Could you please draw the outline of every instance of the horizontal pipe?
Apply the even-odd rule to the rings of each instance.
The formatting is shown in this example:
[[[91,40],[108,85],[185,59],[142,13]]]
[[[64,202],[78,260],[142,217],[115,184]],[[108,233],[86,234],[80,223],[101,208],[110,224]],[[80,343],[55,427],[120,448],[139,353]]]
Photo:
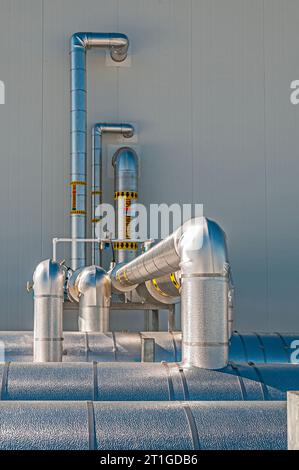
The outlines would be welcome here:
[[[21,363],[0,363],[0,381],[2,393],[1,399],[9,401],[16,400],[28,401],[33,400],[73,400],[118,401],[178,401],[182,400],[195,401],[263,401],[278,401],[286,400],[286,391],[299,389],[299,368],[295,365],[264,365],[230,364],[223,370],[217,371],[194,368],[183,369],[176,363],[100,363],[53,363],[43,364]]]
[[[60,402],[17,402],[0,402],[0,450],[153,450],[282,450],[287,449],[287,417],[286,404],[281,402],[233,402],[214,402],[132,403]]]
[[[164,361],[171,362],[181,362],[181,332],[157,332],[151,331],[138,333],[109,332],[105,334],[97,333],[64,332],[63,351],[63,361],[72,362],[87,362],[91,361],[110,362],[114,361],[123,362],[141,362],[141,352],[142,338],[153,338],[155,342],[155,351],[154,362]],[[229,355],[230,360],[236,362],[275,363],[291,363],[291,355],[294,351],[291,346],[294,341],[299,341],[299,334],[275,333],[253,333],[245,334],[235,331],[231,339]],[[0,334],[0,344],[3,348],[3,356],[6,361],[27,362],[32,361],[33,347],[33,332],[1,332]]]

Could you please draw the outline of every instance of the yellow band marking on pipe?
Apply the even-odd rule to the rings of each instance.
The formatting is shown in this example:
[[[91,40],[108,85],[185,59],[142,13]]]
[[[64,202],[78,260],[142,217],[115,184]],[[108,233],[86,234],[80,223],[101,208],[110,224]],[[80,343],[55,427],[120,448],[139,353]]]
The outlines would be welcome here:
[[[133,191],[116,191],[114,194],[114,199],[124,198],[125,199],[137,199],[138,197],[138,193]]]
[[[75,181],[71,181],[70,184],[71,185],[81,185],[86,186],[87,183],[85,181],[73,180]]]
[[[138,243],[136,242],[124,241],[122,242],[114,242],[113,245],[114,249],[117,250],[137,250],[138,248]]]
[[[181,287],[179,282],[178,282],[174,273],[171,273],[170,276],[170,278],[175,287],[179,290],[180,288]]]
[[[70,214],[81,215],[86,215],[86,211],[84,210],[72,210],[71,209]]]
[[[152,279],[152,283],[155,288],[162,296],[166,297],[170,297],[170,296],[161,290],[157,283],[157,280],[156,279]]]

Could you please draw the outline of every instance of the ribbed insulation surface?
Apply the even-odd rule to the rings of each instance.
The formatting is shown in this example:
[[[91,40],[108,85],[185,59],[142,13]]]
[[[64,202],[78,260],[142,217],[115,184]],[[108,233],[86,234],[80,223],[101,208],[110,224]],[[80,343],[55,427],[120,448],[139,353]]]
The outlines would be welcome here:
[[[129,333],[92,333],[64,332],[64,350],[63,361],[70,362],[86,362],[90,361],[113,362],[141,362],[141,351],[142,337],[155,338],[155,362],[167,361],[174,362],[181,360],[181,333],[155,332]],[[242,334],[235,332],[231,339],[230,352],[230,360],[236,362],[273,363],[290,363],[291,354],[294,350],[291,346],[292,341],[299,340],[299,334],[261,333]],[[33,336],[31,332],[0,332],[0,346],[4,345],[4,360],[9,361],[23,361],[28,362],[32,361],[33,347]]]
[[[153,364],[145,363],[141,364],[133,363],[49,363],[43,364],[21,363],[8,363],[0,365],[1,400],[22,400],[27,401],[60,400],[127,401],[177,401],[181,400],[202,401],[211,401],[215,400],[230,401],[252,400],[256,401],[269,400],[277,401],[286,399],[286,392],[290,390],[299,390],[299,367],[295,365],[262,365],[258,366],[242,364],[238,365],[233,364],[220,371],[207,370],[198,368],[182,369],[175,363]]]
[[[1,402],[0,407],[0,449],[33,450],[71,450],[84,449],[111,450],[188,450],[197,449],[201,450],[232,449],[266,450],[287,448],[287,427],[286,404],[279,402],[253,402],[249,403],[239,402],[205,402],[139,403],[53,402]]]

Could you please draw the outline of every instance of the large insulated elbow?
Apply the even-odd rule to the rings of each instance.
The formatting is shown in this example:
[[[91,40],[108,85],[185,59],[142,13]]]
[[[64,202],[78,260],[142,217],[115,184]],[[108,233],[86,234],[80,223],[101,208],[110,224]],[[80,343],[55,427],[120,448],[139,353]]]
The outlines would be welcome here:
[[[79,308],[79,330],[87,332],[100,332],[104,333],[109,331],[109,316],[111,292],[111,283],[110,278],[104,269],[96,266],[90,266],[81,270],[79,274],[76,277],[75,283],[78,294]]]
[[[38,264],[33,276],[34,308],[34,362],[58,362],[62,361],[63,324],[63,309],[64,295],[65,269],[58,263],[48,259]]]
[[[190,221],[182,227],[182,234],[178,234],[177,250],[180,254],[181,282],[181,304],[183,339],[182,348],[183,366],[196,366],[211,369],[219,369],[225,367],[228,361],[228,285],[229,265],[228,261],[225,234],[218,224],[208,219],[202,217]]]
[[[182,360],[184,367],[196,366],[208,369],[220,369],[226,366],[228,361],[228,294],[229,268],[225,234],[218,224],[204,217],[198,217],[185,223],[171,235],[128,264],[116,266],[111,274],[113,286],[116,291],[121,292],[135,289],[139,284],[181,270],[181,308],[183,341],[182,350]]]

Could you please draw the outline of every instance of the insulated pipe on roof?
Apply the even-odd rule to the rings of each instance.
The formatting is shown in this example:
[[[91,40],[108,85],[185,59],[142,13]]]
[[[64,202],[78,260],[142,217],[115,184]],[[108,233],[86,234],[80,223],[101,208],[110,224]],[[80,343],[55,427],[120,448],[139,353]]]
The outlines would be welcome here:
[[[96,209],[102,202],[102,195],[103,191],[102,182],[103,175],[102,174],[102,136],[107,133],[112,134],[119,134],[126,138],[131,138],[134,134],[134,128],[132,125],[124,123],[120,124],[110,123],[96,123],[92,129],[92,188],[91,192],[92,202],[92,238],[100,238],[96,232],[96,224],[100,221],[100,217],[96,215]],[[92,264],[99,266],[101,265],[101,252],[97,243],[92,243]]]
[[[171,235],[134,260],[123,266],[116,266],[111,273],[112,283],[116,291],[121,292],[130,291],[145,281],[181,270],[181,307],[183,340],[182,345],[182,361],[184,366],[196,366],[209,369],[219,369],[225,367],[228,362],[228,288],[229,266],[227,254],[225,233],[216,223],[204,217],[200,217],[188,221]]]
[[[44,364],[22,363],[0,363],[0,381],[3,385],[1,399],[9,401],[14,400],[64,400],[68,401],[83,400],[108,401],[178,401],[182,400],[197,401],[280,401],[286,400],[287,390],[298,390],[299,384],[299,369],[297,365],[283,364],[269,365],[229,364],[226,368],[219,371],[194,368],[183,369],[176,363],[124,363],[106,362],[98,363],[94,361],[87,363],[50,363]]]
[[[131,332],[85,333],[77,332],[63,332],[64,339],[63,344],[63,361],[70,362],[87,362],[91,361],[110,362],[140,362],[142,354],[142,343],[148,338],[154,340],[155,346],[153,361],[158,362],[164,361],[171,362],[181,361],[181,332]],[[257,364],[290,363],[297,343],[299,339],[299,334],[269,333],[258,333],[244,334],[234,331],[230,341],[229,358],[231,362],[251,362]],[[8,332],[0,332],[0,342],[4,347],[5,360],[16,362],[32,362],[33,348],[33,332],[6,331]]]
[[[141,403],[105,402],[101,403],[89,401],[69,402],[62,401],[34,402],[0,402],[0,450],[164,450],[246,450],[287,450],[287,411],[285,402],[170,402],[145,402]],[[169,461],[176,456],[168,456]]]
[[[71,37],[70,48],[71,74],[71,183],[71,232],[73,240],[72,244],[71,263],[72,270],[86,266],[85,244],[77,243],[75,239],[80,238],[86,238],[86,196],[87,174],[86,170],[87,148],[87,114],[86,95],[87,91],[86,78],[86,50],[92,47],[98,47],[110,50],[111,58],[118,63],[126,59],[129,42],[126,35],[118,33],[92,33],[80,32],[75,34]]]

